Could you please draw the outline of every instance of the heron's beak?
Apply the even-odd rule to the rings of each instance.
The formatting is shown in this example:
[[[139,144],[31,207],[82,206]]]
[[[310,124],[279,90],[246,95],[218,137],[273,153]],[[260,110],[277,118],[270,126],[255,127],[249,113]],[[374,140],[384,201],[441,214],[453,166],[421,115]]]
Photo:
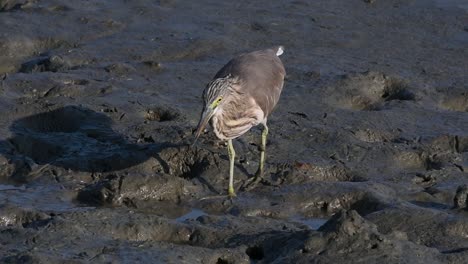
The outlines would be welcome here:
[[[193,146],[196,142],[199,137],[205,128],[207,124],[211,118],[214,114],[215,113],[214,109],[212,109],[208,107],[203,113],[198,125],[195,135],[195,139],[192,145]]]

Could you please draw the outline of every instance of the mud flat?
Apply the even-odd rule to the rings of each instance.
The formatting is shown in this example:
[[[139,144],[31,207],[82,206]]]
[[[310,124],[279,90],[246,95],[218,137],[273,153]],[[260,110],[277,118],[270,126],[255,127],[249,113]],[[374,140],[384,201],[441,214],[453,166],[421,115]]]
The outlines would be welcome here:
[[[468,258],[468,12],[466,1],[407,0],[393,1],[177,1],[25,1],[4,0],[0,5],[0,263],[80,263],[85,262],[138,263],[466,263]],[[228,162],[225,147],[209,132],[191,148],[192,132],[199,118],[202,90],[213,75],[233,54],[283,44],[287,48],[282,58],[288,74],[282,97],[269,121],[270,133],[265,180],[256,189],[249,191],[238,190],[238,197],[232,201],[212,197],[226,193]],[[260,130],[255,129],[235,142],[237,152],[235,185],[239,188],[256,171]]]

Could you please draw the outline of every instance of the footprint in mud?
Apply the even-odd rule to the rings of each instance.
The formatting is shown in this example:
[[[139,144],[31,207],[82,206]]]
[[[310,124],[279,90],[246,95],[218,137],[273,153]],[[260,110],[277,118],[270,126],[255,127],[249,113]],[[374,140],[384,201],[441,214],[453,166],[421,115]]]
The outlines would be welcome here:
[[[410,91],[405,82],[395,78],[389,77],[381,73],[375,72],[367,72],[363,73],[347,76],[336,85],[331,89],[330,103],[341,108],[356,110],[362,110],[373,111],[382,109],[386,102],[395,100],[406,101],[415,101],[415,95]]]
[[[181,113],[175,109],[174,109],[170,107],[163,107],[158,106],[154,107],[151,107],[153,108],[147,110],[145,114],[145,118],[147,121],[151,121],[164,122],[177,120],[181,119]]]
[[[104,114],[95,112],[87,108],[75,106],[64,107],[22,118],[13,122],[10,128],[13,135],[0,145],[9,147],[0,148],[0,154],[11,160],[25,160],[23,167],[32,164],[47,166],[51,165],[69,170],[95,173],[117,171],[139,164],[151,158],[153,153],[149,153],[143,146],[130,143],[120,134],[111,129],[112,120]],[[14,171],[9,174],[14,178],[10,180],[28,181],[24,171],[20,173]],[[156,146],[152,151],[158,152],[160,147]],[[15,170],[19,170],[21,166],[17,166]]]

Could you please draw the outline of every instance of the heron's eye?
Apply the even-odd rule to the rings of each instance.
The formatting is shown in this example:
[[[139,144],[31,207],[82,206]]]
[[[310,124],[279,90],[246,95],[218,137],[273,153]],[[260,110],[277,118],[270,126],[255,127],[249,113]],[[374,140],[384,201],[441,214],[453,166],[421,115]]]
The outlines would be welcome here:
[[[215,100],[214,101],[211,106],[212,109],[216,108],[218,106],[222,100],[222,96],[220,96]]]

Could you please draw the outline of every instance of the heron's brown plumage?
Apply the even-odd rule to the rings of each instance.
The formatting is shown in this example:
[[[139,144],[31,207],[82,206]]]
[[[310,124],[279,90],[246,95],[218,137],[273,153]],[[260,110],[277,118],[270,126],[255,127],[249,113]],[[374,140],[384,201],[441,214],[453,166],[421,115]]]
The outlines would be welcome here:
[[[243,54],[236,57],[230,61],[215,75],[214,79],[223,78],[228,76],[239,79],[239,84],[238,93],[246,93],[255,99],[255,100],[265,114],[265,117],[270,114],[278,101],[283,87],[285,72],[284,67],[280,59],[277,55],[280,46],[272,48]]]
[[[228,90],[228,96],[224,96],[222,102],[210,121],[218,138],[223,139],[232,139],[240,136],[246,132],[252,127],[262,123],[266,124],[266,119],[273,110],[279,99],[283,87],[285,72],[284,66],[277,55],[279,47],[257,51],[239,55],[227,63],[215,76],[212,81],[205,90],[205,106],[209,104],[217,96],[222,92],[223,88]],[[220,81],[226,85],[221,88]]]

